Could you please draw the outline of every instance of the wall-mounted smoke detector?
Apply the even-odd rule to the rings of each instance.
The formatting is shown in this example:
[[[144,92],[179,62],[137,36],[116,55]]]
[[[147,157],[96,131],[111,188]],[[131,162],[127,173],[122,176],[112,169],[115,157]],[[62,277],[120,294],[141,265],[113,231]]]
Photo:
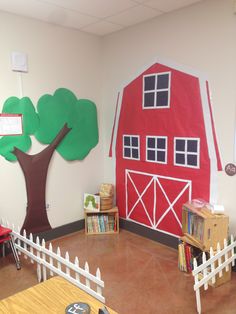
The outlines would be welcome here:
[[[27,54],[22,52],[12,52],[11,55],[11,60],[12,70],[18,72],[28,72],[28,63]]]

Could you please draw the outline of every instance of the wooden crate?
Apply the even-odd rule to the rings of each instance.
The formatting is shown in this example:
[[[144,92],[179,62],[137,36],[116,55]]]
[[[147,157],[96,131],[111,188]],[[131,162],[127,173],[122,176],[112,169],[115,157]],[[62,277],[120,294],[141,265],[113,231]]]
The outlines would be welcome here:
[[[229,269],[227,273],[225,269],[223,269],[222,273],[222,277],[219,277],[219,274],[216,275],[216,281],[213,285],[210,280],[209,285],[215,288],[216,288],[230,281],[231,279],[231,268],[229,265]]]
[[[114,208],[108,210],[92,211],[85,210],[85,234],[87,235],[102,234],[118,234],[119,232],[119,217],[118,208],[116,207],[112,207]]]
[[[188,203],[183,205],[182,220],[182,230],[185,237],[189,239],[190,243],[200,248],[201,250],[206,251],[212,247],[215,251],[217,248],[217,243],[220,243],[221,248],[223,248],[224,240],[228,238],[229,217],[223,214],[213,214],[205,207],[197,209],[190,204]]]
[[[112,208],[113,206],[113,196],[108,197],[104,197],[100,196],[100,210],[108,210]]]

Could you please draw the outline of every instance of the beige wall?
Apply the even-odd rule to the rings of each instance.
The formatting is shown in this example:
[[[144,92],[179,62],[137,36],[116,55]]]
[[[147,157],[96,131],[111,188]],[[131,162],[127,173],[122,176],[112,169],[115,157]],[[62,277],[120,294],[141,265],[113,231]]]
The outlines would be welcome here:
[[[164,15],[145,23],[130,28],[103,38],[103,51],[104,65],[103,72],[104,86],[103,91],[104,113],[104,121],[103,125],[105,138],[104,147],[108,150],[115,108],[117,92],[122,84],[134,78],[136,74],[148,65],[158,57],[167,58],[177,63],[185,65],[201,72],[208,77],[211,89],[214,115],[219,144],[224,165],[230,162],[234,162],[233,155],[234,144],[236,96],[236,16],[233,11],[233,0],[207,0],[195,5]],[[224,205],[227,213],[230,217],[231,228],[235,234],[236,220],[236,176],[230,177],[223,172],[218,174],[218,184],[219,190],[218,203]],[[107,181],[114,180],[114,166],[111,160],[105,156],[105,177]]]
[[[100,77],[101,67],[100,63],[101,55],[101,42],[100,38],[77,31],[56,26],[33,20],[4,13],[0,13],[0,37],[1,41],[0,56],[0,110],[5,99],[11,96],[20,96],[19,79],[19,74],[11,71],[10,64],[10,55],[12,51],[22,51],[28,53],[29,73],[22,74],[23,94],[28,96],[36,103],[40,96],[46,93],[53,93],[58,87],[65,87],[70,89],[80,98],[88,98],[94,101],[97,105],[99,116],[99,124],[101,124],[100,108],[101,104],[101,95]],[[49,206],[48,215],[53,228],[83,218],[82,198],[84,192],[96,192],[103,178],[103,150],[101,142],[84,161],[67,162],[56,151],[49,167],[47,186],[47,202]],[[11,163],[0,157],[0,216],[5,218],[21,227],[25,215],[26,201],[26,195],[24,179],[18,163]],[[35,140],[31,153],[39,151],[43,148]]]

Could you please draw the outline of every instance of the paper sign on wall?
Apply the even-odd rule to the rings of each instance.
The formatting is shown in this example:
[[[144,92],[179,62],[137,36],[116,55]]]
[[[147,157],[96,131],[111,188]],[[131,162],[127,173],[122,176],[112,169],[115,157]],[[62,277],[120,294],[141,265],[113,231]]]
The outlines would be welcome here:
[[[20,114],[0,114],[0,134],[1,136],[10,135],[20,135],[23,133],[22,130],[22,115]]]

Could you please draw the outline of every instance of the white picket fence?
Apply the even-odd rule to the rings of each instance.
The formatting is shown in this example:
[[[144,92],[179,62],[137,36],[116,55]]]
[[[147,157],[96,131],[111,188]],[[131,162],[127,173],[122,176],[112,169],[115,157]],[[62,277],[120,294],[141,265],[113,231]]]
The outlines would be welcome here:
[[[36,238],[36,242],[34,242],[32,232],[27,239],[26,231],[24,230],[22,236],[20,233],[20,229],[15,229],[14,225],[10,226],[9,223],[2,220],[2,226],[12,229],[12,235],[15,241],[15,245],[19,255],[23,255],[25,259],[29,258],[32,263],[37,262],[37,276],[39,282],[44,281],[50,276],[56,274],[64,278],[70,282],[94,297],[104,303],[105,303],[105,299],[102,294],[102,290],[104,287],[104,283],[101,279],[101,275],[98,267],[95,276],[89,272],[89,266],[86,261],[84,268],[80,267],[78,257],[75,257],[74,264],[70,260],[69,253],[66,251],[65,257],[61,256],[60,248],[58,246],[54,253],[52,244],[50,243],[48,249],[46,247],[44,238],[40,243],[39,237]]]
[[[194,277],[194,288],[196,295],[197,312],[200,314],[201,312],[200,288],[204,285],[204,290],[208,290],[208,284],[210,283],[214,284],[216,281],[216,275],[222,277],[224,269],[227,273],[229,271],[230,267],[235,265],[236,253],[235,255],[236,242],[232,235],[228,244],[226,240],[224,240],[224,248],[221,250],[219,242],[217,246],[217,251],[214,255],[213,248],[210,249],[210,258],[206,261],[206,254],[207,253],[203,252],[202,257],[202,264],[198,266],[195,258],[193,262],[194,266],[194,270],[191,272]]]

